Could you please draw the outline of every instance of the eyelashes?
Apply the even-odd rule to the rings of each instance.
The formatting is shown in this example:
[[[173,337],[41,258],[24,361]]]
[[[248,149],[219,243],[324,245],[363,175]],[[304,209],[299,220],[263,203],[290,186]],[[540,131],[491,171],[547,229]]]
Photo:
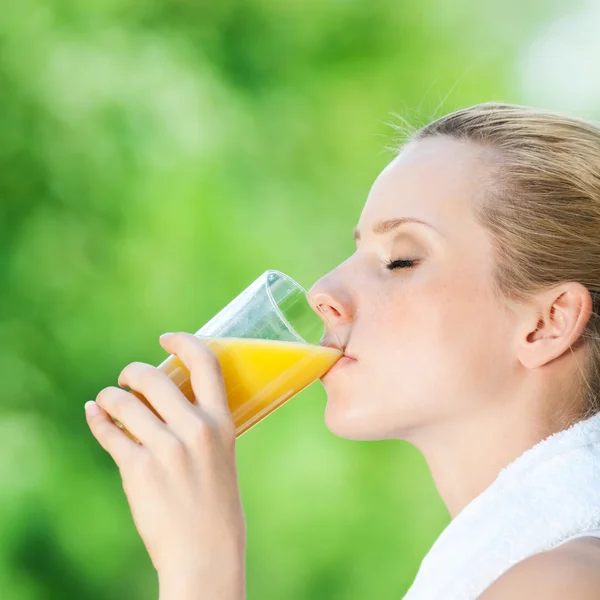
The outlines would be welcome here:
[[[402,259],[397,259],[399,260],[394,260],[385,264],[386,268],[390,270],[403,269],[408,269],[412,268],[416,265],[417,261],[416,260]]]

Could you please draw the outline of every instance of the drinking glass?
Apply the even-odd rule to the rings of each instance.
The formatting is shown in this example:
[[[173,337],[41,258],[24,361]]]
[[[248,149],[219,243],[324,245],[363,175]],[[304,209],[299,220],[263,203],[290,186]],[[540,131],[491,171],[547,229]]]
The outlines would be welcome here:
[[[280,271],[267,270],[195,333],[217,357],[223,374],[229,407],[235,425],[237,438],[327,372],[342,356],[341,345],[323,311],[313,302],[320,315],[311,308],[309,295],[300,284]],[[190,373],[176,355],[171,355],[156,368],[165,372],[191,403],[196,401],[190,382]],[[141,393],[128,390],[137,397],[160,418],[158,413]],[[139,442],[118,420],[112,419],[134,441]],[[202,398],[197,398],[198,403],[202,405]]]

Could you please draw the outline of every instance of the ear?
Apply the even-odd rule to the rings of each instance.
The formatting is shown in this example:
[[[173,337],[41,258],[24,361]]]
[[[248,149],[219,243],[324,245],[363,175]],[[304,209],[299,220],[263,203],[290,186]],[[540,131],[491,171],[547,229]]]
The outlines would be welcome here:
[[[531,369],[540,367],[561,356],[580,338],[587,325],[592,312],[592,303],[591,296],[586,287],[576,282],[567,282],[540,293],[532,300],[524,314],[524,326],[521,330],[519,340],[518,358],[523,365]]]

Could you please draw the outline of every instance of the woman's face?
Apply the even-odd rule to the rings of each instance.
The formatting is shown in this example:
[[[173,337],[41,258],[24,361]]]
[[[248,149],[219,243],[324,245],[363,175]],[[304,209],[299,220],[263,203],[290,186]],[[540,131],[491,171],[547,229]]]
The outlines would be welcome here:
[[[465,419],[487,409],[506,395],[515,361],[511,353],[511,316],[492,292],[492,255],[489,235],[474,219],[470,207],[481,198],[486,181],[486,168],[477,146],[447,138],[432,138],[410,144],[380,173],[371,190],[359,220],[356,252],[314,284],[309,293],[325,312],[348,354],[357,359],[327,374],[322,380],[328,399],[324,420],[334,434],[354,439],[408,438],[417,430],[454,419]],[[388,270],[384,264],[393,260],[415,260],[414,267]],[[430,225],[408,222],[394,227],[381,224],[397,219],[418,219]]]

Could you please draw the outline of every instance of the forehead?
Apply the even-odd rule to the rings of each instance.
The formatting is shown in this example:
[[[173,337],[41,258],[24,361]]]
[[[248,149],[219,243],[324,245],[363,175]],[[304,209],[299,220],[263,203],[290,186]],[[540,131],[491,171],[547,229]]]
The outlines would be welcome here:
[[[476,226],[471,210],[472,204],[480,194],[487,169],[481,151],[476,145],[448,138],[439,137],[409,143],[402,151],[378,176],[371,189],[360,219],[359,228],[366,232],[374,224],[383,219],[409,217],[417,218],[431,223],[449,238],[461,236],[470,228]]]

